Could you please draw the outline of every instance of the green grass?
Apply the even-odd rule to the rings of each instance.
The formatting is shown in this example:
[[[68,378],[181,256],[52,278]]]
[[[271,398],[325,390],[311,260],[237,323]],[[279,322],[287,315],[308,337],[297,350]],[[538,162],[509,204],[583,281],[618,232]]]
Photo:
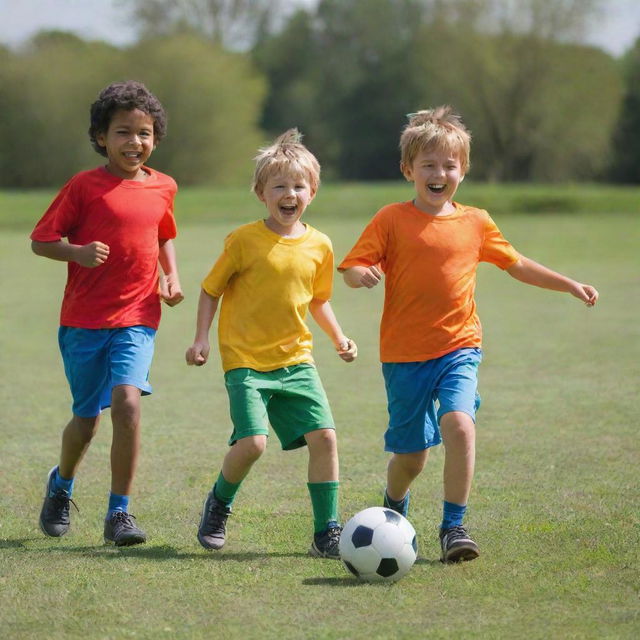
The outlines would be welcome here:
[[[182,355],[192,339],[199,282],[220,250],[223,237],[232,227],[262,214],[247,192],[185,191],[181,205],[187,211],[176,242],[187,299],[176,309],[165,309],[152,374],[155,394],[143,401],[143,451],[131,509],[151,537],[146,546],[118,551],[101,545],[101,529],[109,481],[110,424],[108,414],[81,468],[74,496],[82,512],[73,512],[73,531],[61,540],[45,539],[36,526],[46,473],[57,459],[61,429],[69,413],[68,392],[56,346],[57,316],[65,275],[65,265],[37,258],[29,252],[27,234],[51,194],[0,194],[0,204],[23,202],[0,236],[4,288],[1,311],[0,530],[0,629],[6,638],[423,638],[636,638],[640,629],[638,569],[639,531],[637,401],[639,394],[639,345],[638,222],[633,212],[608,213],[595,203],[589,213],[494,215],[504,233],[522,253],[600,288],[601,302],[590,311],[570,297],[523,286],[491,266],[480,267],[477,298],[485,330],[485,358],[479,374],[483,404],[478,417],[478,463],[468,520],[483,556],[463,566],[443,566],[437,561],[443,451],[438,447],[413,489],[411,520],[419,535],[419,560],[407,577],[395,585],[361,585],[339,563],[307,558],[311,529],[305,451],[281,452],[274,438],[244,485],[229,523],[228,545],[216,555],[204,552],[194,538],[202,502],[219,469],[229,431],[226,397],[217,355],[204,369],[186,368]],[[341,507],[344,518],[381,501],[386,459],[381,447],[387,409],[377,356],[377,328],[383,291],[351,291],[337,280],[333,305],[346,332],[358,341],[361,356],[352,366],[338,360],[324,336],[316,329],[316,357],[338,425],[342,479]],[[395,188],[399,198],[410,197],[400,185],[368,189],[361,185],[323,186],[306,219],[332,236],[338,258],[348,250],[368,217]],[[510,188],[494,195],[501,203],[527,194]]]

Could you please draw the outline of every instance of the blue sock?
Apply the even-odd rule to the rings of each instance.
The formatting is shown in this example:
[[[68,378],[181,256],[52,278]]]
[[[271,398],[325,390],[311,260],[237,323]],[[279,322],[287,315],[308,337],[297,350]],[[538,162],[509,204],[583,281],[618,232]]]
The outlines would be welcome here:
[[[126,512],[128,511],[129,500],[129,496],[124,496],[112,493],[109,493],[109,501],[107,517],[109,517],[112,513],[117,511]]]
[[[464,515],[468,506],[459,505],[445,501],[443,501],[443,520],[441,526],[442,529],[447,529],[456,526],[462,526]]]
[[[402,500],[398,501],[391,499],[385,489],[384,500],[384,506],[390,508],[395,511],[399,513],[407,518],[409,505],[410,497],[410,491],[407,491],[407,493]]]
[[[64,490],[70,498],[73,490],[74,478],[68,479],[62,477],[59,473],[59,469],[56,465],[55,471],[51,475],[51,479],[49,489],[49,498],[59,489]]]

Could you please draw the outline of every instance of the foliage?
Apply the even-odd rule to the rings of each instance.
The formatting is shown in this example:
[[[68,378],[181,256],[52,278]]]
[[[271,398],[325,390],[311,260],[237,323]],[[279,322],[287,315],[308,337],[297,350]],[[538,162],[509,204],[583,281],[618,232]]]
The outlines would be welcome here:
[[[624,66],[625,92],[618,120],[613,135],[613,161],[607,177],[615,182],[640,183],[640,39],[638,39],[632,49],[628,52],[623,61]]]
[[[169,116],[169,134],[153,155],[150,164],[171,174],[183,184],[245,182],[253,152],[260,141],[257,125],[264,89],[263,79],[257,75],[247,56],[228,52],[189,32],[182,32],[156,40],[145,40],[127,49],[121,50],[102,43],[87,42],[69,34],[51,32],[38,35],[24,52],[10,56],[7,64],[0,66],[0,103],[3,113],[0,129],[0,187],[29,187],[61,185],[79,170],[89,168],[103,162],[91,148],[88,141],[89,107],[101,89],[110,82],[131,78],[144,81],[164,104]]]

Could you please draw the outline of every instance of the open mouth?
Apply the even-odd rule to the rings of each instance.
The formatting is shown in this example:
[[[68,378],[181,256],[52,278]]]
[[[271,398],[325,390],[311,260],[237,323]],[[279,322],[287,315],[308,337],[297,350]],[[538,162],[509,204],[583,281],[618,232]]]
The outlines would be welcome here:
[[[292,215],[296,213],[297,209],[298,208],[294,205],[283,205],[279,207],[280,211],[283,215]]]
[[[435,194],[440,194],[445,190],[446,186],[447,185],[441,184],[428,184],[427,187],[429,191]]]

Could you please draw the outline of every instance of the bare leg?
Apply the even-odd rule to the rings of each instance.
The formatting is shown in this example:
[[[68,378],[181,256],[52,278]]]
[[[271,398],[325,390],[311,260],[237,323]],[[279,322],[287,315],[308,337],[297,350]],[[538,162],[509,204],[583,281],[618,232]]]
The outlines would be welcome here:
[[[255,463],[266,449],[267,437],[264,435],[257,435],[239,439],[234,445],[230,447],[223,461],[222,472],[224,479],[231,483],[240,483],[246,477],[254,463]]]
[[[100,420],[100,416],[91,417],[87,418],[74,415],[63,431],[59,468],[59,473],[63,478],[70,479],[75,477],[79,466],[94,436],[97,432]]]
[[[470,494],[475,464],[475,425],[473,419],[467,414],[463,412],[450,412],[442,416],[440,426],[445,449],[445,460],[443,477],[444,491],[444,499],[448,502],[460,505],[466,505]]]
[[[401,501],[406,495],[414,479],[420,474],[424,467],[428,458],[429,449],[413,453],[403,454],[394,453],[391,457],[388,463],[387,474],[387,493],[390,498],[395,501]]]
[[[309,450],[308,479],[309,483],[332,482],[339,481],[339,465],[336,434],[334,429],[319,429],[305,434],[305,439]]]
[[[119,385],[113,388],[111,413],[113,428],[113,434],[111,452],[111,466],[112,476],[111,489],[112,493],[120,495],[130,495],[132,485],[137,465],[140,445],[140,389],[130,385]]]

